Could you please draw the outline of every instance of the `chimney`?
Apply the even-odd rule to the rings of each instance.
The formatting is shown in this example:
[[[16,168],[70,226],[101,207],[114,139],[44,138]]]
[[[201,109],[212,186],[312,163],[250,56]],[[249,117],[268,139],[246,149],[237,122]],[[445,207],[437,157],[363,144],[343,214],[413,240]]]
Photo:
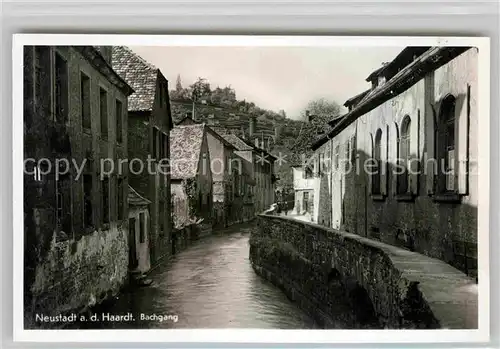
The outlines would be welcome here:
[[[103,57],[108,64],[109,65],[111,66],[112,62],[112,46],[94,46],[99,52]]]
[[[253,136],[256,130],[256,118],[254,116],[250,116],[249,121],[249,135],[250,137]]]

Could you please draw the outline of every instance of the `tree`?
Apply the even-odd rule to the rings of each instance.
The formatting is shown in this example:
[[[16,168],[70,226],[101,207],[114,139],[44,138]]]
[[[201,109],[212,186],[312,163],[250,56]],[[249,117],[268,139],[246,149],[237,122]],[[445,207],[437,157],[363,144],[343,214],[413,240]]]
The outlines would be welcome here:
[[[210,85],[206,79],[199,77],[195,83],[190,86],[191,90],[191,96],[194,100],[198,100],[203,97],[210,97],[211,93]]]
[[[310,115],[314,116],[314,120],[317,120],[316,123],[320,122],[324,124],[336,117],[340,114],[341,106],[335,102],[329,101],[325,98],[321,98],[316,100],[310,101],[303,112],[304,117],[305,115],[305,111],[309,111]],[[306,122],[309,120],[305,120]]]
[[[296,141],[292,148],[293,151],[309,152],[312,144],[323,134],[328,132],[331,128],[328,123],[331,120],[340,115],[341,108],[336,102],[327,100],[323,98],[311,101],[310,101],[303,112],[304,118],[307,110],[312,117],[311,123],[307,121],[302,126]]]

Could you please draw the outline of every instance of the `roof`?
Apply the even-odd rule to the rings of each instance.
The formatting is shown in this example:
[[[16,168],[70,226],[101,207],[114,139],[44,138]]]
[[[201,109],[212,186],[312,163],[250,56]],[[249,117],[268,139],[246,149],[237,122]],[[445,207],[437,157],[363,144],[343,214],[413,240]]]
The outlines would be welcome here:
[[[429,72],[437,69],[455,58],[470,49],[470,47],[450,47],[444,46],[442,47],[434,47],[409,64],[392,78],[379,88],[375,89],[366,96],[363,99],[354,109],[344,115],[340,121],[335,125],[331,131],[313,144],[311,148],[315,150],[339,133],[357,118],[396,96],[411,87],[423,78]],[[328,123],[331,125],[336,121],[333,120]]]
[[[127,47],[123,46],[114,46],[112,52],[112,65],[114,70],[132,87],[135,92],[128,97],[128,111],[152,111],[156,89],[158,74],[161,74],[158,68],[146,61]]]
[[[246,143],[240,138],[233,134],[228,134],[221,134],[222,137],[231,144],[238,150],[240,151],[244,151],[253,150],[253,147],[252,147]]]
[[[127,200],[129,204],[129,205],[140,206],[144,205],[148,205],[152,202],[142,196],[135,190],[130,186],[128,186],[129,192],[128,190],[128,195]]]
[[[209,133],[211,134],[221,142],[225,146],[231,149],[236,149],[236,147],[230,142],[223,137],[223,135],[211,126],[210,126],[205,123],[204,124],[202,124],[206,126]]]
[[[371,81],[380,75],[385,73],[389,73],[389,75],[394,75],[394,73],[397,73],[397,68],[401,68],[407,65],[413,61],[414,56],[419,56],[430,49],[430,46],[410,46],[404,48],[392,61],[384,65],[373,72],[367,77],[366,81]],[[393,76],[389,76],[386,78],[390,78]]]
[[[201,149],[205,130],[205,124],[195,124],[193,125],[182,125],[174,127],[170,132],[170,151],[171,179],[182,179],[193,178],[197,175]]]
[[[117,87],[127,95],[125,96],[129,96],[135,91],[120,75],[115,69],[113,69],[97,47],[93,46],[73,46],[73,48],[85,57],[85,58],[91,65],[108,79],[108,81]]]
[[[372,89],[368,89],[352,97],[346,101],[343,105],[343,106],[348,107],[348,106],[356,104],[356,103],[364,98],[371,90]]]

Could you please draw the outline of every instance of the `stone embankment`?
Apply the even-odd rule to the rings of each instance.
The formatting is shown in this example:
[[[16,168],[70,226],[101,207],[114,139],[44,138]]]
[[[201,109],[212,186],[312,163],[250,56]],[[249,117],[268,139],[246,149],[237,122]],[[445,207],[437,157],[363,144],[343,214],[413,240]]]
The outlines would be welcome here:
[[[347,233],[288,217],[260,215],[250,238],[250,260],[255,271],[279,287],[305,311],[315,318],[320,325],[326,328],[413,328],[430,329],[434,328],[471,329],[477,328],[477,286],[474,280],[446,263],[423,255],[353,234]]]

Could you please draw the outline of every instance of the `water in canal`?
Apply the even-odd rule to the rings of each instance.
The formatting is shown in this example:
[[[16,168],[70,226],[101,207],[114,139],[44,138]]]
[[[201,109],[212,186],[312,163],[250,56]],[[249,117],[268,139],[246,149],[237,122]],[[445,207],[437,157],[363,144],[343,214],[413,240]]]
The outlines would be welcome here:
[[[255,274],[249,260],[249,247],[248,242],[251,225],[239,225],[221,235],[214,235],[200,240],[186,250],[178,254],[166,265],[161,265],[150,273],[149,278],[153,280],[152,285],[136,289],[128,293],[122,294],[116,302],[104,310],[104,314],[116,315],[132,313],[134,321],[106,321],[94,325],[100,328],[250,328],[273,329],[308,329],[316,327],[313,320],[296,307],[281,291]],[[141,314],[151,317],[148,321],[144,315],[141,321]]]

